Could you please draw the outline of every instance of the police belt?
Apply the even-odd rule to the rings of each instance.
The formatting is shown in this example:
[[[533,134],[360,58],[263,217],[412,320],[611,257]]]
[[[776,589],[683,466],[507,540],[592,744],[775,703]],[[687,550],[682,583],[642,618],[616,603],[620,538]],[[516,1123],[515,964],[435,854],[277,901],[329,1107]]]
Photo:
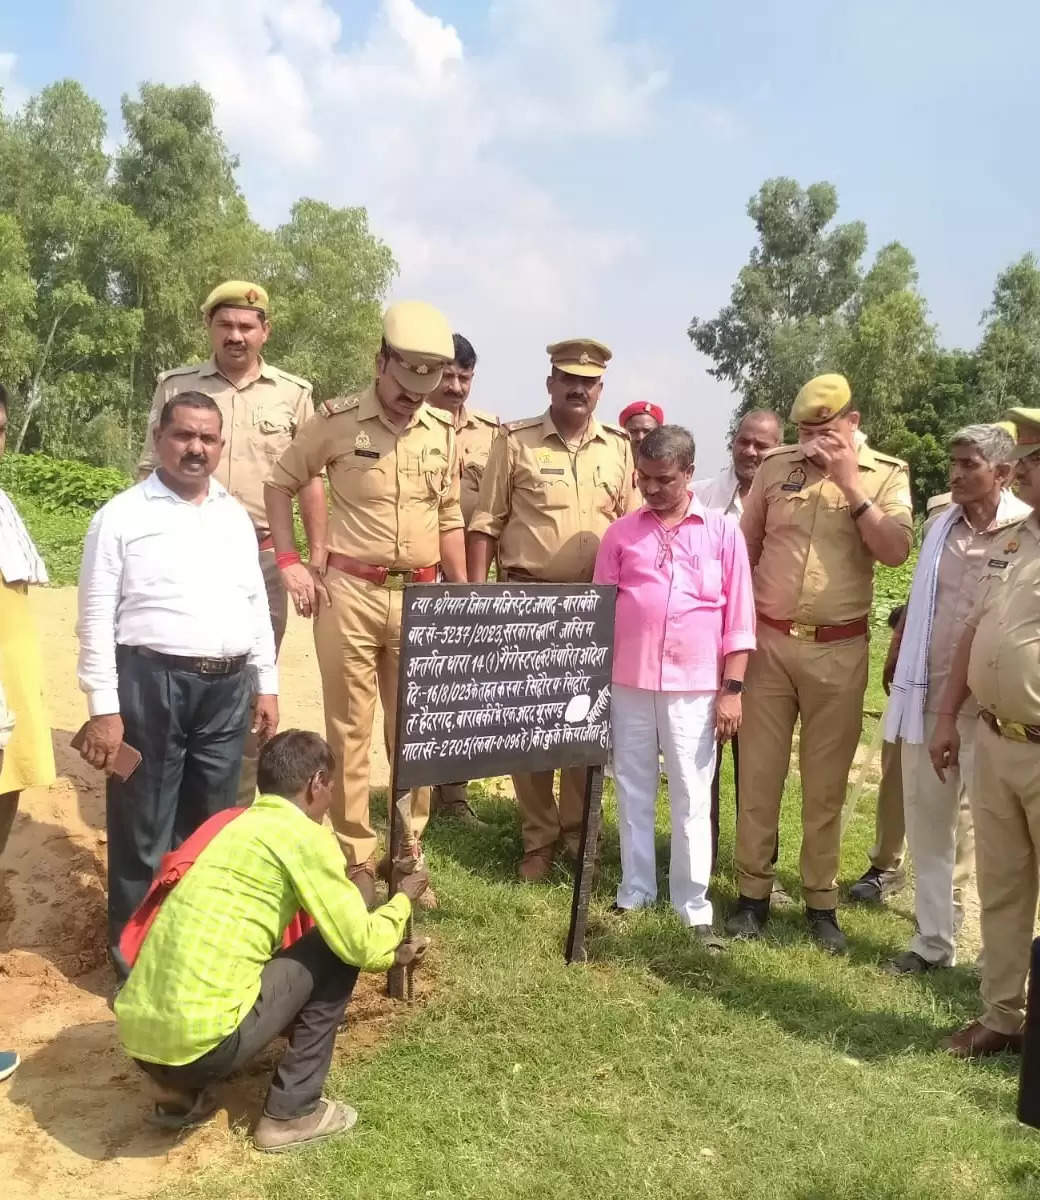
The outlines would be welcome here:
[[[980,709],[980,717],[995,734],[1007,740],[1040,744],[1040,726],[1029,725],[1002,720],[988,710]]]
[[[406,583],[430,583],[437,581],[438,564],[407,571],[401,571],[365,563],[352,557],[331,551],[327,556],[327,566],[344,573],[393,590],[401,590]]]
[[[773,619],[759,612],[756,616],[760,622],[789,636],[798,640],[811,641],[818,643],[826,643],[862,637],[868,633],[869,622],[866,616],[845,624],[826,626],[814,626],[790,621]]]

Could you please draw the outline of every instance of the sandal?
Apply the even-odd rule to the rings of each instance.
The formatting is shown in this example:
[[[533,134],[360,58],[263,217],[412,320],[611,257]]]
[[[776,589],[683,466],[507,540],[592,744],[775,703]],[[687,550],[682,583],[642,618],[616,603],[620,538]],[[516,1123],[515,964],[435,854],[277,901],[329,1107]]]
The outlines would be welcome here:
[[[324,1141],[334,1136],[351,1131],[358,1119],[358,1113],[349,1106],[323,1097],[320,1103],[323,1107],[304,1117],[282,1120],[270,1117],[265,1113],[257,1124],[253,1136],[254,1146],[260,1151],[277,1153]],[[316,1122],[313,1118],[320,1112]]]
[[[214,1089],[207,1087],[194,1092],[184,1092],[181,1100],[171,1098],[156,1102],[151,1113],[147,1119],[148,1123],[154,1127],[167,1130],[182,1130],[192,1128],[205,1122],[212,1116],[218,1106],[216,1093]]]

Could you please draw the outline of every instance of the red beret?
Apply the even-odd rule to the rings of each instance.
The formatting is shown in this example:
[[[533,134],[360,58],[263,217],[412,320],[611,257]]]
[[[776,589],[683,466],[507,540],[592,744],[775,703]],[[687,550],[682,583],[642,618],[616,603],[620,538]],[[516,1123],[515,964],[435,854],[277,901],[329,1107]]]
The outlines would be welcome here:
[[[645,414],[649,415],[660,425],[665,423],[663,411],[660,406],[647,402],[634,402],[623,409],[619,416],[619,424],[623,426],[635,415]]]

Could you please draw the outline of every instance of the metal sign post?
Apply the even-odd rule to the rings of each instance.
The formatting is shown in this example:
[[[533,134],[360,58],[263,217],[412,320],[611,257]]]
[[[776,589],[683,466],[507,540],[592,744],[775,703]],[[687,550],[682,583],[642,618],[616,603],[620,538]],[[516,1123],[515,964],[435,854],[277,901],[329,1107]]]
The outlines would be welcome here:
[[[587,962],[585,935],[588,911],[598,855],[598,845],[602,816],[603,766],[593,766],[587,773],[582,830],[577,868],[572,900],[570,926],[565,952],[565,959],[568,964]]]

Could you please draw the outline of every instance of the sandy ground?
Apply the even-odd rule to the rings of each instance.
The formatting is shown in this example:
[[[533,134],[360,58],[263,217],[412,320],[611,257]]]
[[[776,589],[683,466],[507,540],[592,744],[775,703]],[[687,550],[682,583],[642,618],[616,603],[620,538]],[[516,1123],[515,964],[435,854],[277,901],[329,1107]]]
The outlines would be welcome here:
[[[190,1171],[220,1155],[238,1161],[250,1153],[242,1136],[229,1130],[246,1128],[258,1110],[265,1082],[263,1062],[227,1090],[228,1105],[216,1122],[184,1138],[151,1130],[142,1121],[150,1101],[141,1075],[119,1050],[109,1002],[113,985],[105,950],[105,857],[103,777],[85,765],[68,743],[87,715],[76,684],[75,589],[36,591],[35,606],[44,650],[59,780],[53,788],[25,792],[0,872],[0,1048],[18,1048],[24,1064],[0,1089],[0,1172],[5,1200],[80,1200],[85,1194],[105,1198],[150,1196],[180,1171]],[[308,624],[292,617],[281,659],[282,727],[298,726],[323,731],[320,685]],[[351,1008],[351,1051],[382,1035],[392,1014],[379,977],[363,977]],[[373,784],[386,785],[388,770],[379,727],[373,740]]]

